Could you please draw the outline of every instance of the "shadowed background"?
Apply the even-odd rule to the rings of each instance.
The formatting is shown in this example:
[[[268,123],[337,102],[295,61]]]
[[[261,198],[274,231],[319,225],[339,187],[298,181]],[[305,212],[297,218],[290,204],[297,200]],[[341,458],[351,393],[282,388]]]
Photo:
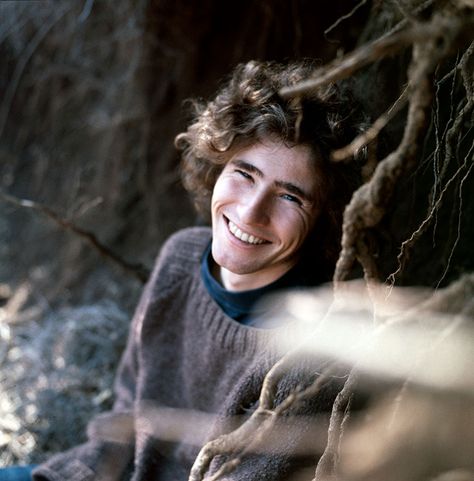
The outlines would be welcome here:
[[[164,0],[76,1],[45,1],[0,2],[0,190],[16,199],[30,199],[96,237],[98,241],[126,262],[149,269],[164,238],[179,228],[200,222],[180,185],[177,155],[172,140],[186,125],[185,98],[211,95],[237,62],[253,59],[285,60],[303,57],[319,58],[322,64],[383,33],[403,17],[398,9],[367,1],[349,15],[356,3],[342,0],[324,3],[324,11],[317,1],[241,1],[232,6],[220,1],[189,2]],[[94,412],[105,410],[111,402],[110,384],[142,282],[93,248],[87,240],[52,221],[43,210],[18,205],[4,197],[0,201],[0,464],[41,460],[44,456],[82,441],[84,424]],[[392,210],[373,235],[377,258],[384,277],[396,269],[395,257],[400,245],[425,217],[439,168],[438,141],[451,123],[464,90],[452,80],[441,81],[452,65],[440,69],[434,119],[417,174],[400,185]],[[435,223],[416,245],[398,282],[404,284],[445,285],[473,267],[470,245],[473,229],[466,221],[472,214],[472,175],[451,185]],[[405,80],[409,51],[366,68],[353,79],[354,91],[371,118],[375,118],[396,99]],[[378,147],[382,153],[390,150],[399,140],[404,119],[403,111],[386,129]],[[472,144],[472,131],[468,127],[457,152],[460,160]]]

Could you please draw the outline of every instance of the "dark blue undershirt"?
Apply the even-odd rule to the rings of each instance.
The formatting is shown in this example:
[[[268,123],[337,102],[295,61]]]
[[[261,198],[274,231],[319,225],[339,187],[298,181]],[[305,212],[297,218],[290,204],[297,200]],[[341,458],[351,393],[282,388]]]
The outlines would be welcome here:
[[[259,311],[256,306],[257,302],[265,295],[278,290],[299,287],[306,287],[311,285],[309,277],[304,271],[302,265],[297,265],[281,277],[272,283],[263,287],[255,289],[243,291],[230,291],[224,288],[213,276],[211,272],[213,263],[211,252],[211,244],[210,242],[203,255],[201,263],[201,275],[204,283],[210,295],[229,317],[243,324],[258,327],[274,327],[265,320],[264,311]]]

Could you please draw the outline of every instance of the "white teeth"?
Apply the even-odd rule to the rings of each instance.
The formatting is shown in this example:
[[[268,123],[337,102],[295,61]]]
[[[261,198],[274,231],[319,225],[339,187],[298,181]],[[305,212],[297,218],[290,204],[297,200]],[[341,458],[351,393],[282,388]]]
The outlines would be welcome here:
[[[244,232],[233,223],[234,222],[229,221],[228,226],[229,224],[229,229],[233,235],[242,241],[247,243],[254,244],[260,244],[264,242],[264,240],[247,233]]]

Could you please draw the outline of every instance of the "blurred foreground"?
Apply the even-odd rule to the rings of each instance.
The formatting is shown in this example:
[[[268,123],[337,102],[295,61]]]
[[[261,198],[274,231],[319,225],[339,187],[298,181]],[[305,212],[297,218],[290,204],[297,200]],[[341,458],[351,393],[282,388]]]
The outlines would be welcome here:
[[[474,275],[467,275],[443,290],[373,287],[369,291],[363,282],[353,281],[342,284],[335,297],[331,287],[284,294],[270,300],[280,315],[295,323],[296,328],[292,336],[285,336],[282,343],[285,350],[294,349],[330,359],[350,366],[357,379],[356,388],[371,400],[366,410],[345,414],[339,442],[339,475],[343,481],[379,481],[414,480],[463,481],[474,479],[474,378],[471,373],[474,362]],[[21,462],[38,462],[53,453],[81,442],[85,435],[85,424],[96,414],[109,408],[112,401],[111,382],[126,336],[129,318],[112,303],[105,302],[85,307],[60,309],[40,323],[21,317],[21,310],[11,315],[21,292],[17,292],[0,311],[1,361],[0,424],[0,466]],[[204,441],[203,434],[213,422],[212,415],[156,407],[151,400],[146,419],[142,419],[155,436],[172,441],[185,435],[191,444],[201,445]],[[314,423],[308,443],[325,443],[325,433],[318,434],[318,419]],[[117,433],[101,433],[113,438]]]

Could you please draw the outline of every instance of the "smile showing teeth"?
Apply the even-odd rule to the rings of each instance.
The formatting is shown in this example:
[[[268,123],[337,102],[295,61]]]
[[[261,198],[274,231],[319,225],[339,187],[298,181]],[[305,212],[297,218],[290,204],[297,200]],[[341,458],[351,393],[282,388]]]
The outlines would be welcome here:
[[[257,244],[261,244],[265,241],[264,240],[247,233],[244,232],[234,224],[234,223],[229,220],[228,224],[230,232],[237,238],[242,241],[247,243],[257,245]]]

